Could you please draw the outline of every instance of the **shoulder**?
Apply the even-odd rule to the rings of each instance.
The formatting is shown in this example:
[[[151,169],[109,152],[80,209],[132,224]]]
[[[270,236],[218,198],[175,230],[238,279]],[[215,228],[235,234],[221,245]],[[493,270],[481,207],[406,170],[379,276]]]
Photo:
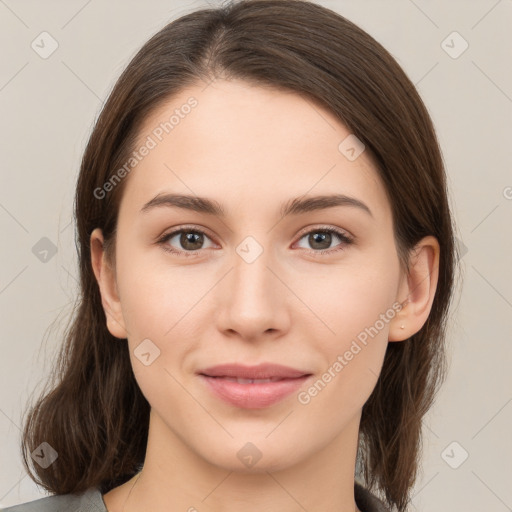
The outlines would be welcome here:
[[[92,488],[81,494],[76,494],[54,495],[48,496],[29,502],[2,509],[1,512],[107,512],[101,493],[98,488]]]
[[[355,492],[355,500],[358,508],[363,512],[389,512],[389,510],[381,500],[374,495],[359,482],[356,479],[354,488]]]

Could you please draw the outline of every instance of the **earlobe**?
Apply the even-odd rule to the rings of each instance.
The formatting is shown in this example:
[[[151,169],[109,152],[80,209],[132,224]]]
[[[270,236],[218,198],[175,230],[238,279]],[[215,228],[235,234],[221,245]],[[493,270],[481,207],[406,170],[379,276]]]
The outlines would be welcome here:
[[[390,323],[390,328],[388,336],[388,341],[403,341],[409,338],[420,330],[426,322],[430,313],[438,282],[440,249],[437,239],[432,236],[427,236],[420,241],[411,252],[410,259],[410,267],[408,275],[403,277],[399,289],[397,300],[405,303],[403,307],[397,314]]]
[[[118,294],[115,277],[111,267],[107,261],[104,249],[104,240],[101,228],[95,228],[91,234],[90,240],[91,260],[94,273],[99,287],[108,330],[115,337],[121,339],[127,338],[127,334],[122,313],[120,300]]]

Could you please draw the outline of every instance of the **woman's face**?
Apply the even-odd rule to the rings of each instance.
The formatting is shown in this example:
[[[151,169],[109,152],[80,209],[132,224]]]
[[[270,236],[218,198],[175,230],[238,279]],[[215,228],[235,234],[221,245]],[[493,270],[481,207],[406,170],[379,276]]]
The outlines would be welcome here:
[[[256,470],[279,470],[335,445],[353,452],[362,407],[375,387],[392,329],[397,329],[397,303],[404,300],[398,257],[394,242],[391,211],[383,185],[368,154],[330,112],[294,93],[260,88],[241,81],[218,80],[207,86],[188,87],[148,117],[139,133],[137,163],[129,173],[119,211],[116,253],[117,296],[111,297],[109,329],[116,337],[127,337],[135,378],[152,408],[151,436],[158,441],[160,456],[172,458],[177,446],[218,467],[240,471],[255,465]],[[240,383],[221,377],[199,375],[209,368],[227,364],[253,366],[267,363],[284,365],[307,377],[276,383]],[[187,200],[150,202],[168,194],[191,197]],[[333,198],[337,193],[354,199],[336,204],[333,199],[311,200],[316,197]],[[199,198],[217,205],[223,214],[199,206]],[[224,399],[212,389],[223,389]]]

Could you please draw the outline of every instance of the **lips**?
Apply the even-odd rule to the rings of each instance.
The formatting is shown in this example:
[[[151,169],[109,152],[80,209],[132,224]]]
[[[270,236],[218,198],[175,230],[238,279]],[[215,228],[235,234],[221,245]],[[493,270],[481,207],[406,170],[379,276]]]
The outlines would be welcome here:
[[[235,382],[239,383],[240,384],[251,384],[255,383],[259,384],[263,383],[274,382],[282,380],[285,380],[282,378],[278,377],[263,379],[252,379],[238,378],[223,376],[221,377],[211,377],[213,378],[222,379],[226,381]]]
[[[257,366],[245,366],[233,364],[226,364],[205,369],[197,372],[209,390],[217,397],[228,403],[237,407],[249,409],[259,409],[268,407],[280,401],[301,387],[311,374],[297,369],[275,364],[261,364]]]
[[[246,366],[235,364],[229,364],[219,365],[201,370],[197,373],[211,377],[224,377],[238,379],[246,379],[253,380],[268,379],[275,380],[299,378],[305,375],[309,375],[309,372],[300,370],[277,364],[264,363],[256,366]]]

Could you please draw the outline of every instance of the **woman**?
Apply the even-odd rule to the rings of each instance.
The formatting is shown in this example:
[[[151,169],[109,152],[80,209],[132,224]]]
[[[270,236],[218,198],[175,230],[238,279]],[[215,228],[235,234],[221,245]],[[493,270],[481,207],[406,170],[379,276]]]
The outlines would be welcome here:
[[[31,410],[24,427],[24,462],[33,479],[54,495],[6,510],[95,510],[117,512],[180,510],[406,511],[419,464],[422,421],[445,374],[445,329],[455,273],[455,247],[442,158],[430,117],[415,88],[389,53],[369,35],[336,13],[313,3],[296,0],[243,0],[221,8],[196,11],[169,24],[147,42],[119,78],[94,127],[82,161],[75,202],[82,294],[60,358],[59,382]],[[29,466],[27,454],[37,463]]]

